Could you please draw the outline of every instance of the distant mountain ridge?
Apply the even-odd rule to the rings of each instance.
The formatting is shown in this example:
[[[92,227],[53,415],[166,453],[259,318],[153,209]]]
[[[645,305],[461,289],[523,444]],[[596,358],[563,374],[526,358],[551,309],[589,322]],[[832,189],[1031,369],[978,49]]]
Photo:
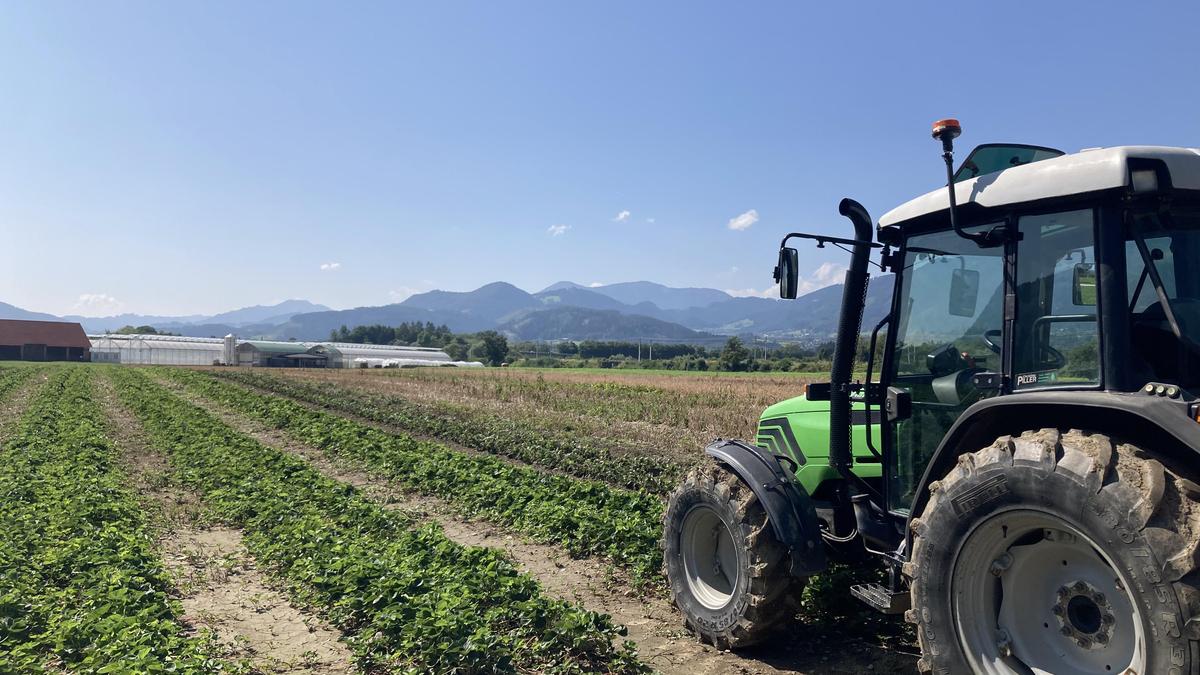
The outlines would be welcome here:
[[[125,326],[152,326],[158,330],[196,336],[202,336],[219,333],[223,335],[237,329],[252,326],[257,328],[285,323],[297,314],[319,311],[328,311],[328,307],[307,301],[293,299],[270,305],[256,305],[214,315],[191,315],[177,316],[145,315],[130,313],[100,317],[89,317],[77,315],[57,316],[45,313],[31,312],[0,301],[0,319],[51,320],[79,322],[86,332],[95,334],[118,330]]]
[[[158,317],[130,314],[102,318],[62,317],[81,322],[89,333],[98,333],[128,325],[152,325],[159,330],[195,336],[220,336],[231,332],[247,338],[322,340],[339,327],[375,324],[396,325],[403,322],[431,322],[461,333],[495,329],[521,340],[643,339],[712,342],[720,335],[751,334],[769,338],[813,342],[831,339],[836,331],[842,291],[841,284],[821,288],[790,302],[758,297],[734,297],[722,290],[703,288],[676,288],[644,281],[590,287],[564,280],[532,294],[506,282],[493,282],[467,292],[437,290],[414,295],[400,303],[335,310],[303,300],[289,300],[275,305],[247,307],[211,316]],[[893,275],[874,277],[868,291],[862,329],[868,330],[888,312]],[[56,318],[0,303],[0,318]]]

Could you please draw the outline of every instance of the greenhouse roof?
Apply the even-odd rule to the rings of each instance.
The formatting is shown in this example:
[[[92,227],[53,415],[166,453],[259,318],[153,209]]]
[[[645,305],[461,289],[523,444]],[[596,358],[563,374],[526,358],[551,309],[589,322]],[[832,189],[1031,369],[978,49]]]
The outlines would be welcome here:
[[[381,359],[396,358],[406,358],[429,361],[450,361],[449,357],[443,350],[426,348],[414,348],[402,346],[349,344],[345,343],[320,343],[311,348],[309,353],[323,353],[350,358],[357,357],[364,357]]]
[[[287,355],[304,353],[310,345],[309,343],[293,342],[248,341],[238,345],[238,350],[241,351],[247,347],[251,347],[263,353],[272,354],[283,354]]]

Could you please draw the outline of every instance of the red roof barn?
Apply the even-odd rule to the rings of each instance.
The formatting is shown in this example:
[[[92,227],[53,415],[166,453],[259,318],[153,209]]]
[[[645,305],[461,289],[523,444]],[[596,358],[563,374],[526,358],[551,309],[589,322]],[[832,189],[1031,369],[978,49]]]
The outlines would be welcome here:
[[[89,361],[91,345],[80,323],[16,320],[0,320],[0,360],[53,361]]]

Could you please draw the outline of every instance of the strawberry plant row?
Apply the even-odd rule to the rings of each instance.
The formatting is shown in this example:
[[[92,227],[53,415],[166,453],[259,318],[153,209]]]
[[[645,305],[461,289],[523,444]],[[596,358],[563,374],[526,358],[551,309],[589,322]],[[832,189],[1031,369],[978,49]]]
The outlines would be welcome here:
[[[445,499],[470,516],[479,516],[528,534],[540,541],[557,544],[576,556],[604,556],[633,573],[641,582],[658,576],[661,565],[661,553],[658,543],[663,504],[657,496],[644,492],[623,490],[601,482],[547,473],[531,467],[514,465],[489,456],[466,453],[435,442],[418,440],[404,434],[383,432],[369,425],[330,413],[311,409],[289,399],[248,389],[200,371],[163,370],[192,390],[288,433],[291,437],[336,456],[350,458],[408,488]]]
[[[225,667],[209,655],[207,643],[187,635],[179,620],[182,610],[170,597],[170,585],[135,493],[126,484],[126,477],[117,464],[117,450],[104,432],[104,420],[91,394],[91,370],[69,367],[52,369],[50,379],[32,399],[12,438],[0,452],[0,672],[180,672],[217,673]],[[14,379],[23,381],[34,370],[18,369],[0,374],[0,389],[14,387]]]
[[[41,372],[41,369],[28,367],[0,367],[0,397],[5,396],[19,387],[38,373]]]
[[[607,617],[543,595],[539,585],[496,550],[464,547],[447,540],[436,524],[415,527],[406,516],[371,503],[346,484],[330,480],[293,455],[264,445],[235,431],[203,409],[184,401],[141,371],[121,370],[112,372],[121,396],[159,448],[166,450],[181,479],[198,490],[218,518],[244,529],[247,548],[268,570],[285,580],[297,600],[323,608],[330,621],[349,635],[348,639],[363,669],[459,673],[510,672],[643,672],[629,642],[614,646],[620,632]],[[212,383],[207,377],[180,375],[187,380]]]
[[[444,403],[418,402],[401,397],[356,390],[331,384],[294,381],[267,374],[232,370],[214,371],[219,376],[340,412],[353,414],[378,423],[392,425],[417,434],[432,436],[486,452],[561,471],[578,477],[599,480],[621,487],[665,494],[674,486],[682,470],[678,464],[666,458],[621,453],[593,445],[591,440],[557,428],[544,428],[530,424],[529,420],[514,420],[464,406]]]

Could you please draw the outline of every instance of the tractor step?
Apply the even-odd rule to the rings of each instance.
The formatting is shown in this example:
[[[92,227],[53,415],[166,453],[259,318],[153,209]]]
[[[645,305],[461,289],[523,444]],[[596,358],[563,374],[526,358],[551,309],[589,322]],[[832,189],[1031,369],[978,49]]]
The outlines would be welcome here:
[[[892,591],[882,584],[863,584],[851,586],[851,594],[877,611],[890,615],[901,614],[911,607],[910,595],[907,591],[897,592]]]

